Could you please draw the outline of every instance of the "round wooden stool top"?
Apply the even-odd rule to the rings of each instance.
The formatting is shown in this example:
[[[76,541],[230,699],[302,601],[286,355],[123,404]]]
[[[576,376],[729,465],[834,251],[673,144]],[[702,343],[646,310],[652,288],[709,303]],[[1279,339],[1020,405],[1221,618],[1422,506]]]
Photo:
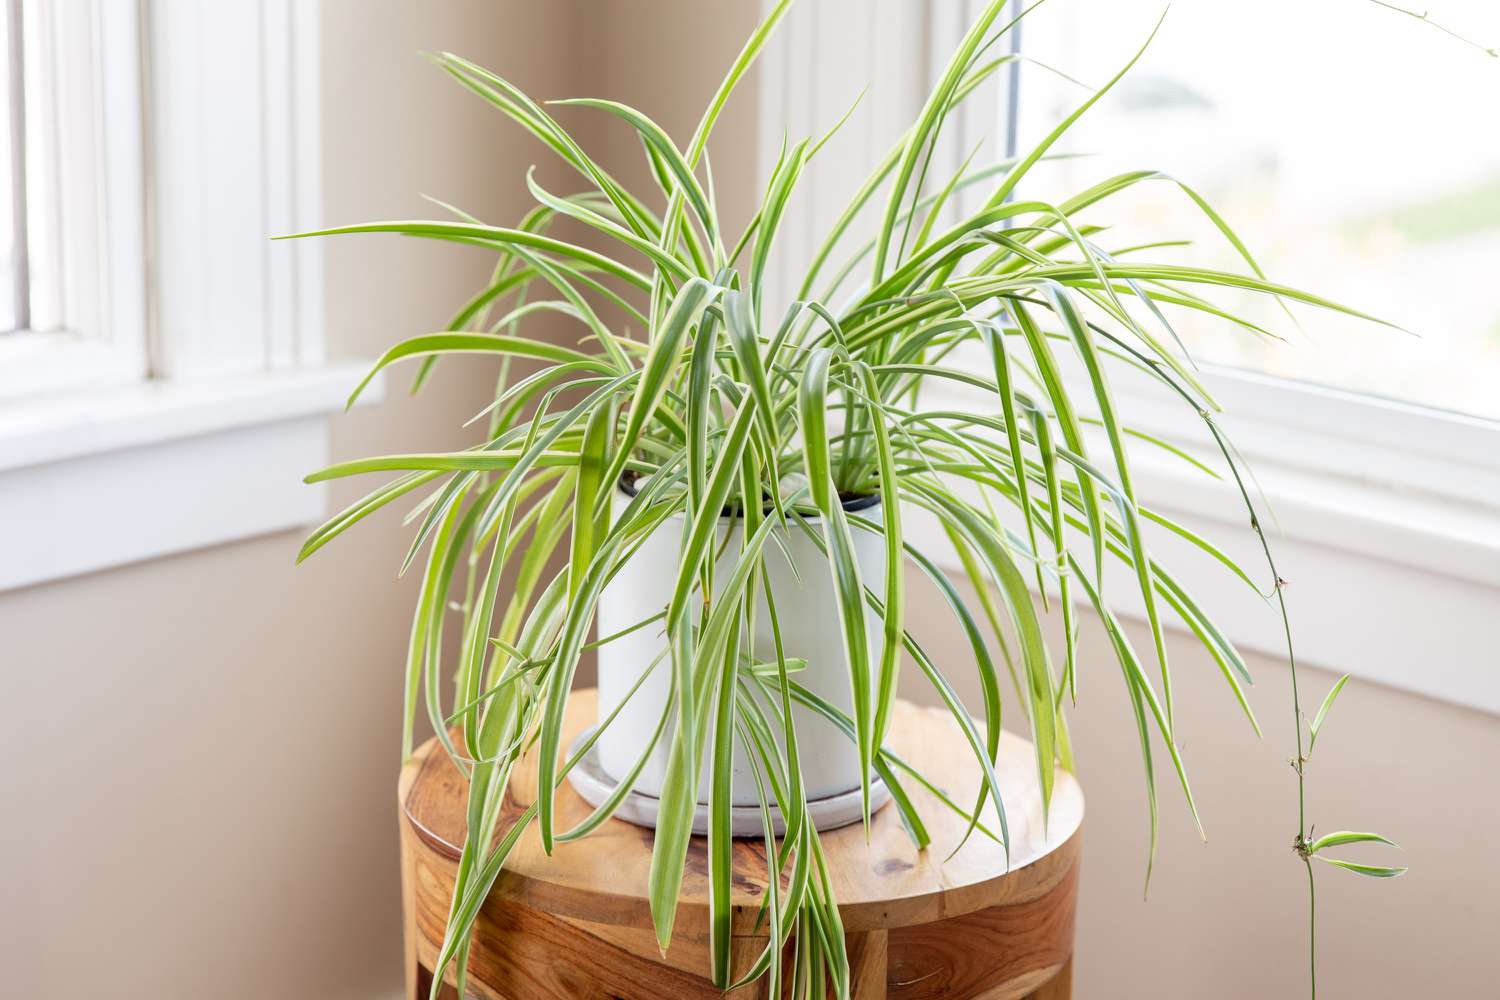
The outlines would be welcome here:
[[[854,960],[856,938],[878,934],[883,981],[856,995],[876,997],[1066,997],[1067,991],[1036,992],[1068,969],[1084,798],[1074,777],[1059,769],[1048,815],[1044,824],[1032,744],[1005,732],[996,769],[1005,801],[1011,849],[976,831],[957,855],[947,857],[963,837],[968,822],[913,780],[903,782],[933,841],[923,853],[915,849],[892,805],[873,816],[868,844],[860,823],[820,835]],[[706,973],[708,921],[707,852],[704,838],[692,838],[671,947],[664,959],[655,946],[647,890],[653,831],[612,819],[581,840],[557,844],[550,858],[543,851],[535,824],[521,838],[492,890],[486,909],[549,915],[639,959],[665,963],[675,971]],[[435,739],[420,748],[402,772],[398,792],[402,813],[409,966],[430,962],[441,936],[466,822],[466,784]],[[965,809],[972,807],[980,769],[948,711],[900,702],[893,714],[887,745]],[[733,934],[747,938],[766,932],[758,917],[767,874],[763,839],[735,841]],[[502,829],[535,799],[535,757],[527,756],[511,778]],[[596,720],[596,692],[579,690],[570,698],[562,747]],[[557,791],[557,830],[566,830],[586,817],[592,809],[566,784]],[[470,987],[482,996],[550,996],[536,984],[495,990],[472,974]],[[636,996],[618,982],[592,993],[573,984],[574,995]],[[671,992],[644,993],[650,996],[697,996],[680,984]],[[482,917],[473,954],[486,950]],[[983,820],[991,831],[999,831],[990,803]],[[494,943],[519,955],[520,942]]]

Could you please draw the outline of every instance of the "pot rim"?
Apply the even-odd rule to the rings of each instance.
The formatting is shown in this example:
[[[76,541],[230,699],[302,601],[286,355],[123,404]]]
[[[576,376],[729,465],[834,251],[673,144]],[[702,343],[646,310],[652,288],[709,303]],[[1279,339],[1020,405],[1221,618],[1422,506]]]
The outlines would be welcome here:
[[[878,493],[860,494],[847,497],[840,493],[840,503],[846,513],[855,513],[878,507],[882,501],[882,495]],[[649,477],[641,474],[632,475],[628,472],[621,475],[615,485],[615,491],[626,498],[632,499],[638,494],[637,482]],[[729,520],[738,519],[739,515],[727,509],[720,514],[721,520]],[[820,515],[815,514],[805,518],[809,520],[818,520]]]

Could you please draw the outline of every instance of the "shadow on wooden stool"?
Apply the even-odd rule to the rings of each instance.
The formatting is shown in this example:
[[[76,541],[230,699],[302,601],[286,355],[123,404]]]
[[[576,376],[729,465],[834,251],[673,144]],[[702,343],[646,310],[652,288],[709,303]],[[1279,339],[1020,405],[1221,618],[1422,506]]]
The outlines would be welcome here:
[[[875,814],[868,845],[860,824],[821,834],[847,938],[854,997],[908,1000],[1068,1000],[1084,797],[1072,775],[1059,771],[1045,830],[1031,744],[1007,732],[1002,739],[998,769],[1012,839],[1009,862],[997,841],[976,833],[954,858],[942,860],[963,837],[967,822],[918,786],[909,790],[933,837],[928,851],[915,851],[893,808]],[[724,997],[709,979],[707,853],[702,838],[693,838],[671,946],[662,956],[652,929],[647,891],[652,832],[612,819],[584,839],[557,845],[552,857],[544,855],[534,826],[520,839],[475,924],[466,993],[487,1000],[668,1000]],[[407,986],[413,997],[426,998],[448,911],[465,826],[466,790],[462,777],[434,740],[422,746],[403,770],[399,784]],[[947,793],[962,801],[977,787],[978,768],[948,712],[900,703],[892,721],[888,745],[925,774],[945,776]],[[767,871],[762,841],[736,841],[733,876],[734,975],[748,968],[765,945],[764,926],[757,921]],[[536,790],[534,759],[528,756],[512,775],[502,826],[524,812]],[[570,699],[564,743],[596,720],[595,693],[581,690]],[[558,823],[564,829],[587,816],[591,808],[567,785],[558,790]],[[735,1000],[763,997],[764,983],[734,991]]]

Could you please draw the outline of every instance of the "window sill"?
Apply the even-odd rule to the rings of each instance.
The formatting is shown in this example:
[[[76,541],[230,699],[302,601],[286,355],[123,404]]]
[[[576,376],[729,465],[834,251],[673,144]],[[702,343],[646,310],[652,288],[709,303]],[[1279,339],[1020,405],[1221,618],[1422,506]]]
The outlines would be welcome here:
[[[366,369],[361,364],[198,381],[140,383],[116,389],[7,401],[0,410],[0,592],[173,553],[305,525],[324,515],[325,491],[301,483],[303,474],[328,462],[327,415],[343,409],[347,393]],[[372,384],[360,401],[379,400],[380,385]]]
[[[1340,406],[1369,408],[1353,421],[1309,427],[1270,415],[1249,399],[1224,399],[1235,416],[1224,421],[1249,462],[1265,498],[1257,501],[1287,594],[1298,661],[1499,715],[1500,683],[1488,634],[1500,601],[1500,503],[1478,496],[1497,473],[1488,438],[1500,439],[1500,427],[1421,410],[1408,424],[1395,406],[1376,401],[1338,400]],[[1148,446],[1134,446],[1131,455],[1139,498],[1219,546],[1260,582],[1271,582],[1237,491]],[[1153,550],[1238,646],[1279,658],[1285,657],[1284,637],[1274,607],[1189,544],[1162,530],[1147,531]],[[1140,428],[1192,448],[1165,420],[1155,420],[1148,402],[1129,398],[1128,390],[1116,398]],[[1140,621],[1145,615],[1126,571],[1111,571],[1107,591],[1117,612]],[[952,569],[960,568],[941,530],[917,517],[914,539]],[[1309,389],[1309,398],[1282,412],[1306,414],[1324,404],[1321,390]],[[1469,455],[1445,454],[1445,446],[1466,437],[1483,446]],[[1420,423],[1452,419],[1454,432],[1439,436]],[[978,396],[961,393],[944,405],[985,406]],[[1281,382],[1269,391],[1283,393],[1304,391]],[[1102,442],[1090,451],[1107,455]]]

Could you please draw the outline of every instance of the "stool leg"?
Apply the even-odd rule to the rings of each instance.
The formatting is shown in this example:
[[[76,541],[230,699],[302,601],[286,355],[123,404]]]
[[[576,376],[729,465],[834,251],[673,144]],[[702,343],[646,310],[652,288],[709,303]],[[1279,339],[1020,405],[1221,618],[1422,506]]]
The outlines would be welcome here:
[[[1072,1000],[1072,962],[1070,957],[1054,978],[1038,990],[1030,994],[1025,1000]]]
[[[402,907],[403,993],[412,1000],[426,1000],[428,988],[419,975],[417,952],[418,933],[415,921],[415,876],[411,846],[408,841],[410,835],[404,814],[399,816],[400,828],[400,848]]]
[[[849,934],[846,938],[846,948],[851,972],[850,991],[852,1000],[884,1000],[887,996],[887,975],[888,931],[881,930]]]

